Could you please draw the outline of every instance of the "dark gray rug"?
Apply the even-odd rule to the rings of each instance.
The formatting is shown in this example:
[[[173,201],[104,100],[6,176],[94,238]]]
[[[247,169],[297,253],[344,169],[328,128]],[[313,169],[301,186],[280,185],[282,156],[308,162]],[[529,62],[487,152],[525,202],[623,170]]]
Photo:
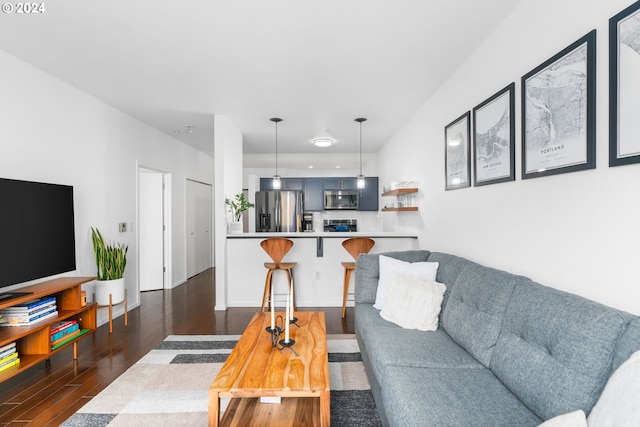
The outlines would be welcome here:
[[[157,347],[146,355],[76,413],[61,425],[65,427],[134,426],[207,426],[207,389],[239,337],[235,336],[170,336]],[[355,335],[328,335],[328,344],[331,381],[331,427],[376,427],[381,425],[362,363]]]

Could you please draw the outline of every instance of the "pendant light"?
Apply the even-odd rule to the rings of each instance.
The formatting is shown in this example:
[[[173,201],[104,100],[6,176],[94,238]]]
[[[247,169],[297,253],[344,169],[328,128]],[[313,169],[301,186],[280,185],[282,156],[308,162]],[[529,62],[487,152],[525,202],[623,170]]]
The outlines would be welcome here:
[[[280,118],[272,118],[269,120],[275,123],[275,175],[273,176],[272,187],[275,190],[279,190],[281,187],[281,178],[278,174],[278,123],[283,120]]]
[[[358,176],[357,177],[357,188],[360,189],[364,189],[365,187],[365,177],[362,172],[362,123],[368,119],[366,118],[357,118],[353,120],[357,122],[358,122],[360,127],[360,172]]]

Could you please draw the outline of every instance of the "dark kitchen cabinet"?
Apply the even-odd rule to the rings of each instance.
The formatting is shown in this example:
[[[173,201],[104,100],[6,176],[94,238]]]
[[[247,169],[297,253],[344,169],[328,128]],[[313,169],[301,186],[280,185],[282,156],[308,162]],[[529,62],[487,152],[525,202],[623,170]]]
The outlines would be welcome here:
[[[303,178],[281,178],[281,190],[303,191]],[[260,190],[263,191],[273,190],[273,179],[270,177],[266,178],[260,178]]]
[[[365,177],[365,189],[361,190],[357,189],[357,181],[355,177],[332,177],[328,178],[312,177],[308,178],[282,178],[281,186],[281,190],[291,190],[304,191],[304,211],[324,211],[324,190],[359,190],[358,211],[377,211],[379,206],[378,177]],[[260,178],[260,191],[272,190],[272,177]]]
[[[305,178],[304,181],[304,211],[322,211],[324,208],[324,204],[323,181],[321,178]]]
[[[282,190],[301,191],[303,190],[303,179],[301,178],[282,178],[281,188]]]
[[[353,190],[357,189],[357,183],[355,177],[341,177],[337,178],[324,178],[324,190]]]
[[[378,177],[365,177],[365,189],[359,190],[359,194],[358,211],[378,211],[379,202],[378,183]]]
[[[272,186],[272,178],[260,178],[260,191],[268,191],[273,189]]]

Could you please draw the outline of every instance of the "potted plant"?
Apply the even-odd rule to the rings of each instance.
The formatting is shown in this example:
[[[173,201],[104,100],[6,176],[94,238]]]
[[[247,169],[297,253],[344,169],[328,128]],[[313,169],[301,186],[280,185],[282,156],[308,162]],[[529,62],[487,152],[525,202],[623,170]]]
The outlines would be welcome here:
[[[246,200],[243,191],[235,195],[233,199],[225,198],[225,204],[230,207],[232,219],[229,223],[229,233],[242,233],[242,224],[241,222],[242,214],[250,208],[256,207],[253,203],[251,203]]]
[[[109,297],[111,294],[111,304],[118,304],[125,300],[125,284],[124,273],[126,265],[126,258],[128,246],[124,244],[112,243],[107,244],[99,230],[92,227],[92,239],[97,268],[96,301],[99,305],[110,305]]]

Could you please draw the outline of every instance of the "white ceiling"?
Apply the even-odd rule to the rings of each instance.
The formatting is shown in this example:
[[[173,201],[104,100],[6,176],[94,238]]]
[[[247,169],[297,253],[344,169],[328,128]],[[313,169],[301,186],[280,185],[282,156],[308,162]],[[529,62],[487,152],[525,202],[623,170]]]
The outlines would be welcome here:
[[[45,0],[46,13],[38,15],[1,14],[0,19],[0,48],[9,53],[187,143],[213,155],[213,114],[225,114],[243,133],[245,154],[274,153],[274,131],[270,117],[280,117],[278,153],[296,153],[308,158],[312,153],[356,154],[359,146],[357,116],[370,119],[363,124],[363,151],[374,153],[419,107],[429,96],[520,1],[506,0],[269,0],[144,0]],[[311,138],[330,135],[338,141],[332,148],[322,149],[312,146]],[[194,125],[193,134],[185,134],[184,125]]]

